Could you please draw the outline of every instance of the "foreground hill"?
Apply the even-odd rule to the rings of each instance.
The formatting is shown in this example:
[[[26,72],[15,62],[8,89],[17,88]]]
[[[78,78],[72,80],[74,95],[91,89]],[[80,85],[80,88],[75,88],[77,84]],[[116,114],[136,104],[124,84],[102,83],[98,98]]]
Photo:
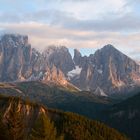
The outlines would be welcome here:
[[[110,128],[103,124],[96,121],[93,121],[72,113],[65,113],[53,110],[48,109],[40,105],[26,101],[19,99],[21,98],[8,97],[4,97],[0,96],[0,133],[0,139],[5,140],[88,140],[116,140],[127,140],[127,138],[115,130],[111,128]]]
[[[122,132],[123,132],[135,140],[139,140],[140,138],[140,93],[122,102],[112,106],[112,107],[103,113],[102,111],[102,117],[104,117],[104,121],[112,127],[117,129]]]
[[[81,114],[91,118],[97,119],[98,118],[98,114],[101,110],[106,109],[115,102],[117,101],[107,97],[100,97],[85,91],[78,91],[74,89],[73,88],[73,87],[66,88],[61,86],[55,85],[48,85],[44,83],[33,81],[35,82],[31,82],[11,83],[1,83],[0,86],[0,94],[2,94],[10,96],[19,96],[25,99],[29,99],[43,104],[49,107],[54,108],[61,109],[61,110],[73,112]]]
[[[37,82],[32,82],[10,83],[1,83],[0,86],[0,94],[2,94],[10,96],[17,96],[27,100],[31,100],[42,104],[48,107],[56,109],[60,109],[64,111],[68,111],[77,113],[93,119],[99,120],[104,122],[114,128],[115,128],[129,136],[135,140],[138,140],[140,136],[139,137],[140,131],[139,133],[140,120],[139,122],[140,114],[140,106],[139,102],[140,98],[140,94],[125,100],[112,99],[108,97],[95,96],[95,95],[88,92],[74,90],[72,87],[66,88],[56,85],[48,85],[41,82]],[[133,93],[131,94],[135,94],[137,93]]]

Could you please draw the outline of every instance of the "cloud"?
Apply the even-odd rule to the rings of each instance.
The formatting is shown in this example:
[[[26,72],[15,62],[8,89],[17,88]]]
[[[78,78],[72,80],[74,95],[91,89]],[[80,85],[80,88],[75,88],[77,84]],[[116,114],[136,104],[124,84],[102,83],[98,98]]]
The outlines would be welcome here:
[[[73,48],[99,48],[107,44],[112,44],[122,51],[128,54],[134,58],[137,56],[136,52],[140,52],[139,48],[140,40],[140,12],[139,7],[140,1],[138,0],[134,1],[130,0],[97,0],[99,1],[91,0],[31,0],[27,1],[11,0],[6,0],[4,1],[0,0],[0,32],[25,34],[29,35],[30,42],[35,47],[41,50],[46,46],[51,44],[60,45],[64,45]]]
[[[112,16],[105,16],[100,19],[96,19],[84,20],[75,18],[72,14],[73,13],[68,13],[64,11],[54,10],[42,10],[37,12],[31,13],[26,13],[22,15],[20,14],[16,14],[16,15],[11,13],[5,14],[0,14],[0,16],[1,22],[5,23],[11,23],[30,22],[34,22],[43,23],[51,25],[59,26],[63,28],[69,29],[80,30],[87,31],[85,30],[100,31],[136,31],[140,30],[140,17],[138,14],[137,16],[132,14],[133,13],[128,13],[122,16],[116,16],[112,14]],[[8,18],[5,18],[6,17]]]
[[[100,48],[107,44],[112,44],[120,50],[134,58],[137,56],[132,52],[137,49],[137,52],[140,52],[139,46],[140,42],[139,37],[140,39],[140,33],[135,33],[123,34],[119,32],[104,32],[82,31],[67,29],[50,25],[45,24],[41,24],[33,22],[31,23],[9,24],[0,24],[0,27],[6,30],[3,30],[3,33],[16,33],[25,34],[29,35],[29,39],[33,47],[37,48],[37,49],[42,51],[46,46],[51,45],[62,45],[66,46],[70,48]]]
[[[19,23],[23,22],[27,23],[31,22],[35,22],[56,26],[58,26],[62,28],[76,30],[91,31],[89,30],[102,32],[107,31],[123,32],[132,31],[136,31],[140,30],[140,14],[135,14],[137,13],[132,6],[139,2],[139,0],[135,1],[135,2],[131,0],[100,0],[96,1],[90,0],[80,0],[76,1],[72,0],[55,0],[57,1],[51,0],[31,0],[28,2],[28,6],[26,6],[27,2],[25,1],[17,2],[17,0],[6,0],[5,3],[6,4],[10,3],[12,5],[12,9],[16,9],[9,12],[9,7],[4,10],[0,10],[0,15],[1,23]],[[19,8],[21,9],[20,14],[19,12]],[[4,8],[2,7],[0,6],[0,8]]]

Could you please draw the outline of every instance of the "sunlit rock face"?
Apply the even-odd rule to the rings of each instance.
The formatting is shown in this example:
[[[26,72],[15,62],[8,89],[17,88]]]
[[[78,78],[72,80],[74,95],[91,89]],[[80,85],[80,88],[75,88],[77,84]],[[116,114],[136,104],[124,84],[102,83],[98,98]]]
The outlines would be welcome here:
[[[67,48],[63,46],[59,47],[53,46],[49,46],[43,53],[44,59],[45,57],[46,62],[48,62],[49,66],[55,65],[56,67],[62,71],[63,71],[64,74],[67,74],[68,71],[72,70],[75,66],[73,61],[72,58],[71,54],[70,54],[68,49]]]
[[[82,70],[79,76],[79,78],[75,79],[73,77],[73,83],[74,83],[80,88],[88,90],[97,91],[98,88],[100,88],[104,93],[109,95],[113,93],[116,93],[120,91],[126,91],[128,87],[132,87],[133,89],[133,86],[139,84],[140,78],[140,66],[134,61],[130,58],[125,55],[116,49],[111,45],[106,45],[101,49],[96,51],[94,55],[90,55],[86,60],[85,58],[85,65],[82,65]]]
[[[13,34],[6,34],[0,37],[0,82],[26,81],[43,80],[47,82],[53,82],[59,84],[65,85],[68,83],[72,83],[77,87],[82,90],[87,90],[92,91],[97,94],[106,96],[111,95],[115,93],[121,93],[126,92],[134,88],[138,85],[140,85],[140,66],[133,60],[116,49],[110,44],[105,46],[89,56],[85,56],[83,57],[79,51],[75,49],[74,52],[74,57],[73,59],[67,48],[63,46],[60,47],[52,46],[46,48],[43,53],[38,52],[36,49],[32,48],[28,41],[28,36],[19,35]]]
[[[49,67],[46,73],[45,73],[43,77],[43,81],[47,83],[51,83],[51,82],[55,83],[59,85],[67,85],[68,82],[67,81],[63,73],[60,69],[58,69],[53,65],[50,69]]]
[[[28,41],[28,36],[19,35],[13,34],[6,34],[1,37],[0,42],[0,81],[3,82],[19,81],[36,80],[41,80],[45,79],[49,82],[49,78],[46,79],[46,73],[47,73],[47,77],[51,77],[50,80],[51,80],[58,83],[58,81],[63,84],[66,83],[65,75],[68,71],[72,70],[75,66],[71,56],[67,48],[65,47],[49,47],[42,53],[39,52],[33,48],[31,48],[31,46]]]

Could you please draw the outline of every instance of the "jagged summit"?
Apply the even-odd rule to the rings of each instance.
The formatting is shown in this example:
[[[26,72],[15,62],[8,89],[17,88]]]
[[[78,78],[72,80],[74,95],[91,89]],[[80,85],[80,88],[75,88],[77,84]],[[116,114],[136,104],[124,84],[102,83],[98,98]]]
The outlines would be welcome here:
[[[6,81],[7,82],[12,81],[35,80],[39,80],[43,78],[48,70],[48,68],[54,65],[55,66],[57,71],[62,71],[62,73],[60,77],[58,72],[53,72],[49,73],[49,77],[55,76],[55,79],[59,79],[63,78],[62,74],[66,74],[66,73],[74,68],[74,64],[71,56],[67,48],[63,46],[59,47],[55,46],[50,46],[42,53],[39,52],[35,49],[31,48],[31,46],[28,41],[28,36],[21,35],[17,34],[6,34],[1,37],[0,44],[0,81],[2,82]]]
[[[98,88],[99,86],[102,90],[102,92],[107,93],[105,94],[109,95],[120,92],[123,93],[127,92],[138,84],[140,83],[140,66],[133,60],[118,50],[113,46],[109,44],[107,45],[106,45],[102,48],[98,50],[92,55],[91,55],[85,59],[83,57],[81,58],[82,62],[81,72],[78,79],[77,76],[75,79],[73,78],[74,83],[80,88],[82,89],[91,90],[95,92],[99,91]]]
[[[106,45],[101,49],[116,49],[112,44],[108,44]]]
[[[55,65],[58,68],[63,71],[64,74],[67,74],[67,72],[72,70],[74,67],[74,62],[73,62],[71,54],[69,52],[68,48],[67,48],[64,46],[57,47],[57,46],[52,46],[47,47],[43,53],[44,58],[45,56],[46,62],[48,61],[50,62],[48,62],[50,66],[51,65]]]
[[[78,56],[81,57],[82,56],[79,50],[78,49],[74,49],[74,56]]]
[[[80,65],[82,56],[79,50],[78,49],[74,49],[74,58],[73,58],[75,65]]]
[[[76,49],[75,47],[74,52],[74,53],[78,53],[81,54],[79,49]]]
[[[9,33],[5,33],[7,34],[2,34],[1,37],[27,37],[27,35],[23,35],[22,33],[22,35],[17,33],[18,34],[14,33],[16,34]]]
[[[110,44],[108,44],[103,47],[104,48],[99,49],[99,53],[100,52],[109,54],[114,53],[112,54],[116,53],[121,54],[123,53],[112,45]]]
[[[50,52],[59,51],[66,51],[67,53],[68,49],[68,48],[64,46],[60,46],[50,45],[51,46],[47,46],[44,51],[45,52],[52,51]]]
[[[96,59],[97,62],[97,60],[100,61],[105,62],[106,59],[106,62],[112,61],[112,64],[114,62],[118,62],[122,63],[127,59],[131,59],[131,61],[135,61],[133,60],[124,54],[119,50],[114,47],[113,45],[109,44],[107,45],[106,45],[102,48],[96,51],[93,56],[93,59]]]
[[[0,42],[1,42],[5,43],[4,47],[9,47],[7,46],[12,47],[18,47],[25,46],[29,46],[28,41],[28,36],[27,35],[13,34],[5,34],[1,36]]]
[[[76,48],[74,51],[74,56],[73,60],[68,48],[64,46],[51,46],[47,47],[43,53],[41,53],[36,50],[32,48],[28,41],[28,36],[21,35],[17,34],[6,34],[1,37],[0,42],[0,82],[18,81],[29,80],[42,80],[44,77],[48,82],[50,78],[53,81],[57,81],[63,83],[67,83],[67,81],[73,84],[82,90],[100,91],[109,95],[114,93],[122,91],[127,92],[127,89],[130,90],[130,87],[134,86],[138,83],[140,83],[140,66],[133,60],[128,57],[118,50],[111,44],[106,45],[102,48],[91,55],[83,57],[80,52]],[[50,70],[49,68],[54,66],[54,68]],[[69,77],[70,74],[73,74],[74,76]],[[101,91],[97,88],[100,87]]]

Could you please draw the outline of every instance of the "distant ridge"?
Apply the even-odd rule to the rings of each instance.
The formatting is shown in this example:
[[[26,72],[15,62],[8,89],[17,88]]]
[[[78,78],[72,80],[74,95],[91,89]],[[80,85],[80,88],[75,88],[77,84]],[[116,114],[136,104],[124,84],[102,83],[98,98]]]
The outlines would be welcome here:
[[[133,60],[118,50],[110,44],[106,45],[102,48],[98,50],[93,54],[83,57],[80,52],[76,48],[74,51],[74,56],[73,60],[68,48],[64,46],[59,47],[53,46],[47,47],[43,53],[38,52],[38,51],[31,47],[30,43],[28,41],[28,36],[24,35],[24,36],[17,34],[6,34],[1,37],[0,42],[0,82],[4,82],[33,81],[42,80],[56,84],[65,85],[68,83],[77,87],[78,89],[83,90],[93,91],[93,94],[96,90],[100,96],[104,93],[108,96],[111,96],[115,94],[122,94],[127,93],[132,91],[139,87],[140,83],[140,66]]]

